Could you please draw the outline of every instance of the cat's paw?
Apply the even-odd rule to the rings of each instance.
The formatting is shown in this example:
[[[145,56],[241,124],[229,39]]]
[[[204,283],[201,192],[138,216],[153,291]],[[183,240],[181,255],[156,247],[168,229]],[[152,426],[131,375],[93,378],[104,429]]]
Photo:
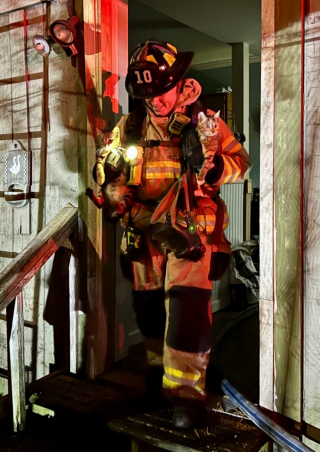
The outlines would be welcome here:
[[[96,173],[96,183],[100,186],[102,186],[104,184],[105,180],[105,175],[103,163],[101,161],[97,160],[95,171]]]
[[[91,200],[93,197],[94,191],[92,190],[94,189],[87,187],[89,188],[86,188],[85,192],[86,196],[88,196]]]

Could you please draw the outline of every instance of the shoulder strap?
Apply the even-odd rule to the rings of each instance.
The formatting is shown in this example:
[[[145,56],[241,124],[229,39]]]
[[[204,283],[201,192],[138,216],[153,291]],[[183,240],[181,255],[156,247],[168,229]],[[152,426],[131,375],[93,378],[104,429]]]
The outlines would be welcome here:
[[[136,143],[140,141],[141,139],[141,131],[143,122],[146,115],[145,107],[143,103],[141,105],[130,113],[127,120],[127,126],[125,132],[126,138],[127,136],[127,144]]]

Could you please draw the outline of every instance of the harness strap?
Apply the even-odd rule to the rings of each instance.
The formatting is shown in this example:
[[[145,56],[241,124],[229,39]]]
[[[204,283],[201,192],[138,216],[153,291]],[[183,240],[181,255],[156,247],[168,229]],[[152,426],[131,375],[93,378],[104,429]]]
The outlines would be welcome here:
[[[149,140],[145,141],[141,141],[138,143],[138,147],[139,146],[146,148],[157,146],[165,146],[179,148],[181,147],[180,142],[174,141],[170,141],[152,140]]]

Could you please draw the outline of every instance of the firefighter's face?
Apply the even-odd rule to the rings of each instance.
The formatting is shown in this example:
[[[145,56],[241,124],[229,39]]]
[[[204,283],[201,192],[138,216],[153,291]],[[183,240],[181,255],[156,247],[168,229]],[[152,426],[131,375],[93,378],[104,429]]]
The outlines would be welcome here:
[[[178,96],[178,92],[177,87],[174,87],[174,88],[161,96],[156,97],[151,99],[146,99],[146,103],[153,111],[157,116],[165,116],[169,114],[175,105],[177,101]]]

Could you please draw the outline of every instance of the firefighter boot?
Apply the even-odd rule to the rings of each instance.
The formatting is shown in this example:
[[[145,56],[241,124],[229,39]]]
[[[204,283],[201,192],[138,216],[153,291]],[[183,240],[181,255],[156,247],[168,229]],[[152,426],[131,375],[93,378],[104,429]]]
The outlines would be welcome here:
[[[194,399],[176,398],[173,408],[173,419],[172,417],[173,426],[175,427],[187,429],[192,427],[201,415],[204,409],[204,404],[202,401]]]

